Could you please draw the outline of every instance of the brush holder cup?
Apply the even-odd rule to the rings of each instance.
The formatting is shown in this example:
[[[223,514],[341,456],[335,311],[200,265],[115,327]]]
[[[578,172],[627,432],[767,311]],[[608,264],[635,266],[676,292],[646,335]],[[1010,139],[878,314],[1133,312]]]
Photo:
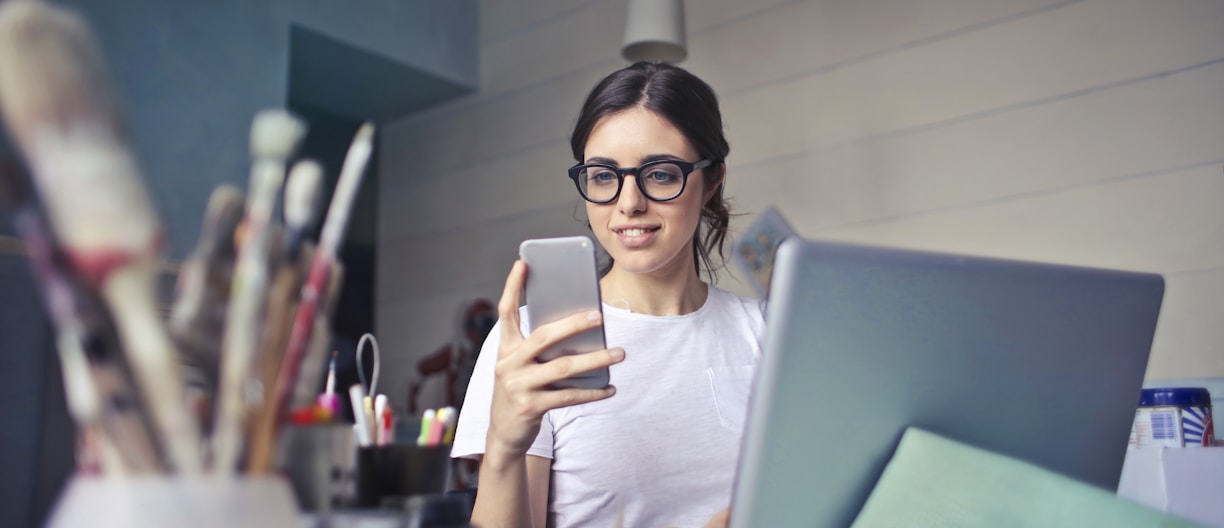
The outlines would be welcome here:
[[[344,506],[350,502],[353,496],[355,467],[354,452],[355,445],[351,424],[322,424],[306,426],[286,426],[280,438],[279,453],[277,465],[281,473],[289,478],[298,504],[302,510],[321,513]]]

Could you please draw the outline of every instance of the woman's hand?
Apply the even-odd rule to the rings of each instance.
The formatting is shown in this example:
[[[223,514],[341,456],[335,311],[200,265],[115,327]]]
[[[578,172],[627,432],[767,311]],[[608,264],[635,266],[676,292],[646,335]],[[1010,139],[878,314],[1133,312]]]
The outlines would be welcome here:
[[[727,508],[718,512],[706,523],[705,528],[727,528],[729,525],[731,509]]]
[[[624,351],[617,348],[561,357],[539,364],[536,358],[555,343],[601,324],[601,313],[577,314],[539,327],[524,339],[520,329],[519,303],[527,272],[525,263],[517,260],[508,277],[498,306],[501,328],[486,452],[486,457],[491,455],[512,458],[524,456],[538,434],[542,417],[549,410],[608,398],[615,393],[615,388],[591,389],[570,388],[553,390],[546,388],[549,384],[583,373],[612,365],[624,360]]]
[[[731,511],[730,508],[726,508],[717,513],[707,521],[703,528],[728,528],[730,520],[730,515]],[[667,526],[663,528],[676,528],[672,526]]]

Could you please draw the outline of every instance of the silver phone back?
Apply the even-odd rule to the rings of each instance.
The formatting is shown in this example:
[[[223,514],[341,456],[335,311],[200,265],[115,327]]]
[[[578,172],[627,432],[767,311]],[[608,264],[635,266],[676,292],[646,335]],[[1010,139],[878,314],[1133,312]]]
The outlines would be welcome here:
[[[525,240],[520,246],[520,256],[528,265],[526,292],[528,327],[532,331],[541,326],[573,314],[601,310],[601,304],[593,242],[585,236]],[[602,325],[564,340],[543,353],[538,359],[544,362],[563,355],[606,349]],[[575,377],[554,385],[554,388],[572,387],[589,388],[602,388],[609,384],[609,374],[606,368]]]

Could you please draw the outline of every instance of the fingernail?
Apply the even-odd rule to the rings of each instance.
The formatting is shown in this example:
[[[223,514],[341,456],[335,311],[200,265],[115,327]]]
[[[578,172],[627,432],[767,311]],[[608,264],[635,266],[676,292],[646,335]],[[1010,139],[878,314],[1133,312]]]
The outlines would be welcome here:
[[[614,394],[615,394],[616,390],[615,386],[609,385],[609,386],[605,388],[605,390],[609,395]]]
[[[602,317],[601,312],[597,311],[589,312],[587,317],[589,321],[594,322],[598,322]]]
[[[625,357],[625,353],[623,349],[619,348],[614,348],[609,350],[609,354],[614,360],[619,361]]]

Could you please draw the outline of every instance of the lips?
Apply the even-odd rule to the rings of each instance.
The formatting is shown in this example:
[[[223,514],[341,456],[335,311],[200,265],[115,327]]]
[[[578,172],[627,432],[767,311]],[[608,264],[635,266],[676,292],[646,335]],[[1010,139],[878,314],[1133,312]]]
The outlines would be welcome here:
[[[610,229],[622,244],[629,248],[634,248],[643,247],[649,244],[659,230],[659,226],[653,226],[636,225],[632,226],[623,226]]]

